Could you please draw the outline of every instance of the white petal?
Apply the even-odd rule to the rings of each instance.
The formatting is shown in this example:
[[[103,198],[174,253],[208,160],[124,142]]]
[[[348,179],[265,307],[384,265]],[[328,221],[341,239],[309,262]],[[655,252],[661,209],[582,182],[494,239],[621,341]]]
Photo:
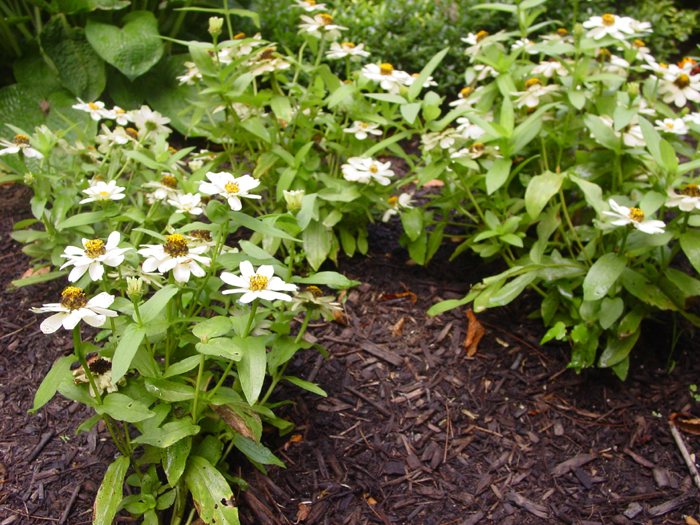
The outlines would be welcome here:
[[[104,325],[106,321],[106,317],[103,315],[91,315],[83,317],[83,320],[88,324],[94,327],[100,327]]]
[[[178,282],[185,283],[189,280],[190,274],[190,270],[187,265],[179,264],[174,267],[173,272],[174,279]]]
[[[54,333],[62,326],[63,322],[63,318],[68,315],[66,312],[60,312],[49,317],[42,322],[40,326],[41,331],[46,334]]]
[[[102,292],[89,300],[86,306],[89,308],[94,307],[104,308],[108,308],[115,300],[115,296],[112,295],[106,292]]]
[[[255,275],[255,271],[250,261],[245,260],[241,262],[239,266],[240,271],[243,278],[248,282],[253,275]]]
[[[104,273],[104,269],[102,265],[98,262],[93,262],[88,268],[89,273],[90,277],[93,281],[98,281],[102,279]]]

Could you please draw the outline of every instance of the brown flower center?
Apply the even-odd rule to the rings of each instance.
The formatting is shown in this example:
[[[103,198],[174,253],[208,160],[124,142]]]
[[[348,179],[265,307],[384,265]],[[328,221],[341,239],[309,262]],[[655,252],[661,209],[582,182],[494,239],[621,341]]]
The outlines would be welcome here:
[[[318,287],[311,285],[307,287],[305,291],[309,292],[314,296],[312,297],[317,298],[323,296],[323,293]]]
[[[249,288],[252,291],[261,291],[267,289],[268,279],[267,277],[260,275],[256,273],[250,277],[250,281]]]
[[[380,74],[383,75],[392,75],[394,69],[392,65],[388,63],[382,63],[380,66]]]
[[[323,13],[319,15],[321,19],[324,26],[328,26],[333,24],[333,17],[327,13]]]
[[[479,43],[490,35],[489,32],[482,30],[476,34],[476,42]]]
[[[164,252],[173,257],[179,257],[184,256],[188,254],[189,250],[186,243],[186,239],[180,234],[173,234],[166,237],[166,243],[164,246]]]
[[[91,259],[95,259],[98,257],[106,254],[106,248],[102,240],[97,239],[89,240],[84,244],[85,248],[85,255]]]
[[[135,140],[138,140],[138,131],[135,129],[131,127],[127,127],[125,130],[126,134],[131,138]]]
[[[607,13],[602,16],[602,21],[603,25],[609,27],[614,25],[616,17],[611,14]]]
[[[206,241],[210,241],[212,240],[211,233],[210,231],[206,230],[197,229],[189,232],[189,236],[193,238]]]
[[[176,187],[178,183],[177,179],[173,176],[171,175],[163,175],[160,182],[162,185],[168,188],[172,189],[176,188]]]
[[[29,146],[30,142],[29,141],[29,137],[25,135],[20,134],[16,134],[14,137],[13,145],[18,146]]]
[[[469,147],[469,152],[472,153],[481,153],[484,151],[485,147],[483,143],[478,142],[473,144]]]
[[[104,358],[99,357],[92,360],[88,363],[88,367],[93,374],[99,375],[103,375],[112,370],[112,363],[108,360]]]
[[[71,286],[64,289],[61,295],[60,305],[72,311],[86,306],[88,301],[85,294],[81,288]]]
[[[700,189],[697,184],[688,184],[682,189],[681,193],[684,195],[691,197],[696,197],[696,198],[700,197]]]
[[[690,85],[690,81],[689,76],[685,74],[680,74],[677,78],[674,82],[674,83],[678,88],[682,89],[687,87]]]
[[[568,35],[569,33],[567,29],[563,28],[558,28],[556,32],[560,37],[564,37]]]
[[[262,51],[259,57],[259,61],[265,60],[269,60],[273,58],[273,54],[276,50],[277,49],[273,47],[271,48],[267,48]]]
[[[628,216],[628,218],[636,222],[640,223],[644,220],[645,216],[644,212],[640,209],[635,207],[631,207]]]
[[[608,49],[604,48],[601,48],[597,56],[597,61],[602,63],[603,62],[610,61],[611,57],[611,53]]]

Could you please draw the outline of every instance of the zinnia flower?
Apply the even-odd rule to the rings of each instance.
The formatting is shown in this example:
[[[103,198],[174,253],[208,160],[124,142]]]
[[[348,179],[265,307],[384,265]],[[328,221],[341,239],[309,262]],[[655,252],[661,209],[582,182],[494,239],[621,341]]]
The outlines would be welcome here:
[[[0,139],[0,144],[6,147],[0,150],[0,155],[11,154],[15,154],[20,152],[28,157],[39,158],[43,158],[43,154],[31,147],[29,137],[21,134],[16,134],[12,143],[4,139]]]
[[[619,205],[613,199],[609,199],[609,204],[613,211],[603,211],[602,214],[617,218],[610,223],[617,226],[633,225],[637,229],[649,234],[664,233],[665,222],[658,220],[645,220],[645,213],[640,209],[635,207],[629,208]]]
[[[173,269],[173,277],[178,282],[187,283],[190,278],[190,273],[196,277],[203,277],[206,273],[199,265],[209,266],[211,259],[200,255],[207,250],[207,246],[201,246],[190,249],[187,245],[187,241],[183,235],[179,234],[167,235],[165,245],[141,245],[144,247],[137,252],[148,259],[142,265],[143,272],[152,272],[157,271],[163,274]]]
[[[292,301],[290,296],[279,292],[282,291],[297,291],[297,286],[290,283],[286,283],[281,279],[274,275],[274,268],[270,265],[261,265],[256,273],[250,261],[242,261],[239,266],[240,272],[240,276],[227,272],[223,272],[220,277],[226,283],[237,288],[229,290],[223,290],[223,294],[241,293],[244,295],[238,300],[242,303],[249,303],[256,299]]]
[[[66,247],[64,253],[60,256],[69,259],[61,266],[61,270],[66,267],[72,265],[74,266],[68,277],[69,282],[74,282],[79,279],[87,272],[93,281],[102,280],[104,272],[103,264],[113,267],[119,266],[124,261],[124,253],[132,248],[117,248],[120,241],[120,233],[115,231],[110,234],[106,246],[101,240],[97,239],[90,240],[83,238],[82,242],[84,249],[78,247],[70,246]]]
[[[40,326],[41,331],[47,334],[54,333],[62,326],[67,330],[71,330],[82,320],[94,327],[101,327],[106,321],[106,317],[117,317],[117,312],[107,309],[114,301],[115,297],[104,291],[88,301],[82,289],[70,286],[62,292],[60,302],[44,304],[41,308],[31,309],[34,313],[57,312],[43,321]]]
[[[392,177],[394,173],[390,168],[392,162],[381,163],[369,158],[352,157],[348,159],[348,163],[341,166],[344,178],[349,181],[367,184],[374,179],[380,184],[386,186],[392,181],[387,177]]]
[[[199,190],[209,195],[219,194],[226,199],[232,210],[237,211],[242,209],[241,197],[260,199],[261,195],[249,194],[248,192],[259,185],[260,181],[249,175],[244,175],[237,178],[227,172],[208,172],[206,175],[210,182],[203,181],[199,181]]]
[[[668,188],[667,191],[669,198],[666,202],[666,206],[673,207],[677,206],[683,211],[688,212],[694,209],[700,209],[700,190],[697,184],[686,184],[680,192],[680,195],[675,193],[672,188]]]
[[[108,183],[101,181],[97,181],[88,188],[83,191],[88,197],[80,201],[80,204],[96,201],[121,200],[127,196],[122,193],[125,191],[125,187],[117,186],[115,181],[113,180]]]

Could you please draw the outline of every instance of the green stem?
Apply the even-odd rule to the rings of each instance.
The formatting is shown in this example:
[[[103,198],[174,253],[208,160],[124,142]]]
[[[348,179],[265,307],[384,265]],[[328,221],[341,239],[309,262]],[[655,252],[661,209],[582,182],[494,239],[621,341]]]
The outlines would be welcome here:
[[[82,347],[82,341],[80,329],[80,324],[78,323],[73,329],[74,352],[82,367],[88,380],[93,393],[100,406],[103,402],[91,371],[87,363]]]
[[[295,340],[295,344],[298,344],[302,338],[307,328],[310,321],[311,317],[308,312],[306,312],[305,317],[299,332]]]
[[[192,419],[194,424],[198,423],[197,422],[198,416],[198,405],[201,389],[201,383],[204,371],[205,357],[204,355],[201,355],[196,384],[195,395],[193,403],[192,412]]]
[[[568,209],[563,191],[563,190],[560,186],[559,192],[560,200],[562,205],[562,209],[564,213],[567,223],[573,235],[575,240],[579,247],[581,251],[584,255],[589,265],[592,266],[593,264],[591,260],[588,256],[578,236],[569,214]]]

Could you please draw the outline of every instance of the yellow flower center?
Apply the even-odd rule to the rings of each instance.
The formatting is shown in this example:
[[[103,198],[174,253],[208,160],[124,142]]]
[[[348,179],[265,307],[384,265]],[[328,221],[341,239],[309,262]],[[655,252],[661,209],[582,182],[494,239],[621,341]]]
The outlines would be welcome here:
[[[227,182],[225,185],[225,189],[228,193],[233,194],[237,194],[240,192],[240,188],[238,184],[234,182]]]
[[[256,273],[250,277],[250,281],[249,288],[252,291],[261,291],[266,289],[268,282],[268,278],[264,276],[260,275]]]
[[[360,127],[362,129],[367,129],[368,125],[367,123],[363,122],[358,122],[358,127]]]
[[[77,287],[70,286],[64,289],[61,295],[60,305],[72,311],[86,306],[88,301],[82,289]]]
[[[569,33],[567,29],[563,28],[558,28],[556,32],[560,37],[564,37],[568,35]]]
[[[317,298],[323,296],[323,293],[318,287],[311,285],[307,287],[305,291],[309,292],[314,296],[312,297]]]
[[[307,5],[311,7],[316,5],[316,0],[306,0]]]
[[[472,87],[466,87],[461,90],[460,89],[459,97],[463,99],[465,99],[474,91]]]
[[[115,108],[115,113],[118,114],[124,114],[127,112],[124,109],[118,108],[116,110]]]
[[[392,196],[388,198],[388,202],[392,207],[396,207],[399,199],[398,200],[398,196]]]
[[[323,13],[319,15],[321,19],[324,26],[328,26],[333,24],[333,17],[327,13]]]
[[[659,67],[662,68],[667,69],[668,67],[668,65],[664,63],[659,63]]]
[[[616,17],[611,14],[607,13],[602,16],[602,21],[603,25],[609,27],[614,25]]]
[[[374,164],[373,164],[369,167],[369,171],[373,174],[374,174],[378,173],[378,169],[376,165]]]
[[[382,63],[380,66],[380,74],[383,75],[392,75],[394,69],[392,65],[388,63]]]
[[[96,103],[90,102],[88,105],[91,111],[96,111],[100,110],[100,107],[95,104]]]
[[[679,63],[678,61],[678,66],[679,68],[683,68],[688,65],[694,65],[698,62],[697,61],[693,59],[688,57],[684,57]]]
[[[106,254],[106,248],[103,242],[97,238],[93,240],[89,240],[84,244],[85,248],[85,255],[91,259],[95,259],[98,257]]]
[[[195,230],[190,231],[189,236],[193,238],[206,241],[212,241],[211,232],[207,230],[195,229]]]
[[[611,52],[607,49],[603,48],[599,51],[597,58],[598,61],[601,62],[610,61],[611,56]]]
[[[635,39],[633,42],[633,46],[635,49],[639,49],[645,46],[645,42],[639,39]]]
[[[531,78],[526,81],[525,86],[528,90],[533,87],[537,86],[541,86],[542,84],[540,80],[536,78]]]
[[[670,122],[666,123],[666,125],[669,129],[673,129],[674,128],[674,124],[673,122]]]
[[[241,40],[245,38],[245,34],[244,32],[240,32],[234,36],[234,40]]]
[[[478,142],[473,144],[469,147],[469,152],[474,154],[477,153],[481,153],[484,151],[485,147],[483,143]]]
[[[18,134],[14,136],[14,138],[13,144],[16,146],[28,146],[29,144],[29,137],[25,135],[20,134]]]
[[[645,215],[643,211],[640,209],[635,207],[631,207],[628,216],[628,218],[636,222],[641,223],[644,219]]]
[[[173,234],[166,237],[166,243],[164,246],[164,252],[173,257],[178,257],[187,255],[189,251],[184,236],[180,234]]]
[[[168,187],[168,188],[172,189],[176,188],[176,187],[178,183],[177,179],[173,176],[171,175],[164,175],[161,179],[160,183],[164,186]]]
[[[104,191],[100,192],[99,191],[99,195],[103,197],[109,196],[110,194],[110,192]]]
[[[489,32],[482,30],[476,34],[476,42],[479,43],[490,35]]]
[[[681,192],[684,195],[697,198],[700,197],[700,189],[697,184],[687,184],[683,189]]]
[[[343,42],[341,45],[342,48],[347,49],[353,49],[355,48],[355,44],[350,42]]]
[[[690,85],[690,81],[689,76],[685,74],[680,74],[677,78],[674,82],[674,83],[678,88],[683,89],[689,86]]]
[[[127,127],[125,130],[126,134],[131,138],[135,140],[139,139],[138,138],[138,131],[135,129],[131,127]]]

